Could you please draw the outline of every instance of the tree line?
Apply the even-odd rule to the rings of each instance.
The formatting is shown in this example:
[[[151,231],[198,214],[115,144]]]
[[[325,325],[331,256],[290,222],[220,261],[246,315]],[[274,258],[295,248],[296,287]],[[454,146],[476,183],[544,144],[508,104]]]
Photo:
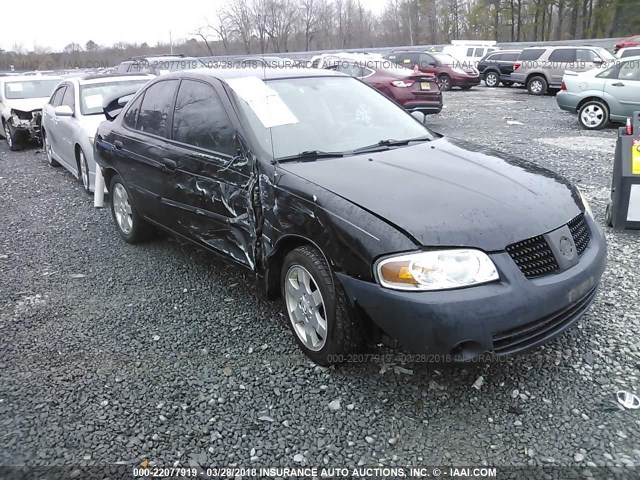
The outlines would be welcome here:
[[[191,56],[237,55],[337,49],[350,49],[408,45],[444,44],[457,39],[479,39],[503,42],[549,41],[569,39],[623,37],[640,33],[640,6],[638,0],[389,0],[381,13],[375,15],[362,0],[229,0],[225,5],[200,22],[188,38],[173,44],[173,50]],[[53,52],[41,47],[28,51],[17,43],[8,51],[0,50],[0,70],[8,70],[8,65],[13,64],[16,70],[86,68],[115,65],[130,56],[168,53],[171,47],[166,42],[153,45],[120,42],[110,46],[101,46],[90,40],[83,44],[71,43],[60,52]]]

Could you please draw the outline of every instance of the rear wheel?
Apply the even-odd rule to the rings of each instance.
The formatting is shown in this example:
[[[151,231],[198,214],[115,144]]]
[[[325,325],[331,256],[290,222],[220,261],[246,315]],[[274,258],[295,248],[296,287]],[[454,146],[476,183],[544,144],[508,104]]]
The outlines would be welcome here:
[[[484,76],[484,81],[487,87],[491,87],[493,88],[498,86],[499,84],[499,78],[496,72],[490,71],[492,72],[487,72]]]
[[[598,130],[603,128],[609,121],[609,110],[607,106],[604,102],[597,100],[590,100],[581,106],[578,113],[578,119],[581,126],[586,129],[591,130]]]
[[[23,146],[22,137],[15,129],[13,126],[5,122],[4,124],[5,136],[8,145],[11,151],[17,151],[22,150]]]
[[[113,219],[119,234],[128,243],[134,244],[145,240],[150,235],[151,228],[140,215],[134,205],[127,189],[119,176],[115,175],[112,179],[109,191],[111,199],[111,208]]]
[[[452,86],[451,83],[451,79],[448,75],[444,74],[438,78],[438,81],[440,89],[440,90],[447,91],[451,90]]]
[[[345,355],[363,348],[364,342],[364,330],[361,323],[348,307],[342,287],[335,281],[329,266],[320,252],[312,246],[303,246],[293,250],[286,256],[282,266],[281,281],[281,292],[290,327],[297,343],[303,352],[318,365],[326,366],[343,361]]]
[[[526,84],[529,94],[536,95],[542,95],[546,93],[548,88],[548,84],[545,78],[540,76],[534,76],[529,79]]]

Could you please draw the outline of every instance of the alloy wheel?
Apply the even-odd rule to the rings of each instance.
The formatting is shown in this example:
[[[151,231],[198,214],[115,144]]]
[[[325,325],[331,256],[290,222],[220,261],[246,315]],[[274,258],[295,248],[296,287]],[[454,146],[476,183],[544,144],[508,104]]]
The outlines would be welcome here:
[[[129,235],[133,229],[133,220],[132,209],[129,201],[127,192],[121,183],[117,183],[114,188],[113,201],[113,208],[118,226],[125,235]]]
[[[538,94],[542,92],[543,85],[541,84],[543,83],[538,80],[533,80],[530,85],[530,89],[533,93]]]
[[[83,185],[86,191],[89,191],[89,172],[87,166],[86,159],[84,154],[81,150],[79,153],[80,172]]]
[[[498,83],[498,78],[496,74],[492,72],[486,75],[485,80],[485,84],[489,87],[495,87]]]
[[[327,340],[327,316],[324,299],[320,290],[312,275],[303,267],[299,265],[292,265],[286,273],[285,286],[285,301],[288,314],[294,330],[299,339],[309,350],[318,351],[323,348]]]
[[[606,116],[604,111],[599,105],[595,104],[590,104],[584,108],[581,112],[581,120],[584,125],[589,128],[594,128],[598,126],[604,122]]]

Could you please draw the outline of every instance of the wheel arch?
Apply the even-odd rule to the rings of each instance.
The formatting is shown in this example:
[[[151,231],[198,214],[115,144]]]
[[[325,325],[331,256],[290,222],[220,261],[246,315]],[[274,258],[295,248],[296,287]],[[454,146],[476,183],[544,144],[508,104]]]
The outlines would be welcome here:
[[[307,237],[295,234],[288,234],[278,239],[273,249],[265,259],[264,278],[264,287],[268,298],[275,299],[280,297],[280,285],[282,265],[287,254],[296,248],[307,245],[312,246],[320,252],[329,267],[333,268],[332,264],[321,247],[316,243]]]
[[[550,84],[549,80],[545,74],[544,73],[544,72],[535,71],[528,74],[525,81],[525,85],[527,85],[532,78],[537,77],[542,77],[547,83],[548,86]]]
[[[578,103],[576,107],[576,111],[578,111],[588,102],[593,101],[597,101],[603,103],[607,108],[610,112],[610,108],[609,105],[605,99],[601,97],[594,96],[590,96],[583,99]]]

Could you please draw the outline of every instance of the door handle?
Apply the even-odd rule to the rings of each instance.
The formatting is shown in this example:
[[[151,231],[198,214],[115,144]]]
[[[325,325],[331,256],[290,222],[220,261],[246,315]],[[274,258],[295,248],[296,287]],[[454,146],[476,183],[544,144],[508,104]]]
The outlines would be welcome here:
[[[115,148],[119,150],[121,150],[123,147],[123,143],[120,141],[119,140],[115,140],[114,143]]]
[[[617,83],[613,83],[610,85],[618,87],[626,85],[624,83],[620,82],[615,82]]]
[[[163,158],[161,161],[163,165],[163,168],[167,171],[174,172],[177,168],[177,164],[174,160],[167,158]]]

